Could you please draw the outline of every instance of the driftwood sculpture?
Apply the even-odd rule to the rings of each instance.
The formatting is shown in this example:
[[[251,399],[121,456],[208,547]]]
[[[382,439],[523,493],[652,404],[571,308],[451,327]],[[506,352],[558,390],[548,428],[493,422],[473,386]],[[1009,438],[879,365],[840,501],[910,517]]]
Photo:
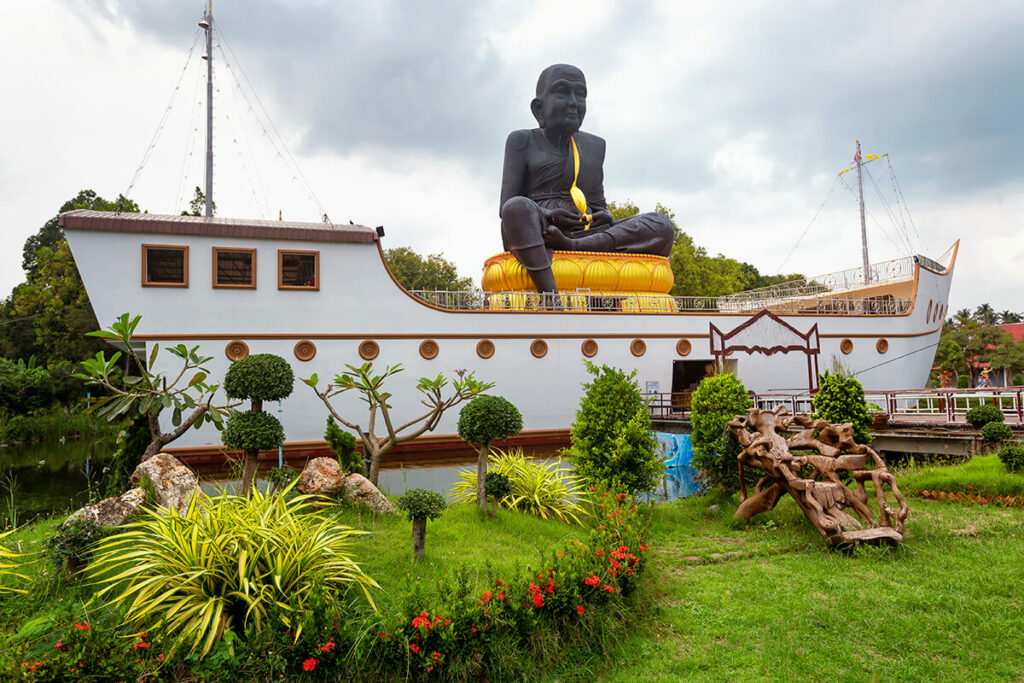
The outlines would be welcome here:
[[[813,419],[807,415],[790,416],[784,405],[772,411],[751,408],[746,417],[738,416],[729,423],[729,429],[743,447],[739,457],[741,502],[735,516],[743,520],[773,509],[784,493],[791,495],[814,526],[830,546],[847,546],[859,543],[898,543],[902,541],[909,508],[892,475],[879,455],[869,447],[854,442],[852,423],[833,425],[822,419]],[[753,494],[748,497],[742,471],[745,466],[761,470],[765,475],[756,485]],[[865,481],[871,481],[878,504],[878,521],[870,512]],[[843,471],[849,472],[857,487],[854,491],[842,483],[839,473]],[[895,511],[886,500],[885,486],[889,487],[898,507]]]

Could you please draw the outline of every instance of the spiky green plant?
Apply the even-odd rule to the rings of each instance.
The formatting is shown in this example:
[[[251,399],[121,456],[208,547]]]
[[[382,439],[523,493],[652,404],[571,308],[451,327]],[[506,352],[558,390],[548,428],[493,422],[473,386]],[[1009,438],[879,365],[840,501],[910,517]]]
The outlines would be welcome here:
[[[506,451],[495,449],[490,452],[488,471],[507,476],[511,486],[511,492],[502,498],[499,504],[504,508],[518,510],[544,518],[557,518],[567,523],[582,524],[581,518],[586,517],[588,513],[575,501],[582,493],[583,485],[575,475],[559,466],[558,462],[529,460],[521,449],[517,448]],[[458,472],[459,481],[454,484],[451,494],[454,499],[467,502],[476,500],[477,472],[471,468]]]
[[[301,619],[296,616],[306,607],[312,591],[317,584],[340,600],[362,596],[374,608],[368,588],[379,586],[363,572],[351,555],[351,536],[365,533],[342,525],[314,509],[310,496],[264,495],[255,490],[247,497],[234,497],[223,494],[200,506],[195,498],[182,517],[172,510],[147,510],[143,518],[124,527],[125,531],[100,541],[93,555],[89,572],[102,587],[98,596],[125,609],[125,621],[141,628],[162,629],[172,641],[174,651],[184,646],[205,656],[226,630],[243,631],[249,624],[261,629],[271,611],[278,611],[284,624],[295,629],[296,640],[301,634]]]
[[[16,587],[9,582],[10,580],[23,581],[29,577],[14,570],[21,566],[21,562],[14,562],[19,558],[24,557],[24,554],[17,553],[0,544],[0,576],[3,580],[0,584],[0,593],[7,592],[12,592],[22,594],[28,594],[27,590]],[[0,534],[0,540],[1,540],[15,531],[12,529]]]

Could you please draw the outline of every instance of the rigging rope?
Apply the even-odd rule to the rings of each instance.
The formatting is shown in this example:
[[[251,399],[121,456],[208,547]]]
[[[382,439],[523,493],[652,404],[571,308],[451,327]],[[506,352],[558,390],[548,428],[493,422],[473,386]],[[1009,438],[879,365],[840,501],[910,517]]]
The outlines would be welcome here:
[[[819,214],[831,197],[839,183],[840,177],[837,176],[828,192],[816,211],[810,221],[784,258],[780,264],[776,272],[781,275],[783,267],[788,261],[812,225],[816,220]]]
[[[131,192],[150,156],[165,125],[178,93],[183,79],[188,68],[202,29],[198,27],[193,38],[192,44],[188,52],[185,64],[179,77],[168,104],[164,111],[157,128],[130,183],[124,194],[124,198],[130,198]],[[118,213],[122,210],[119,204]]]
[[[865,215],[872,220],[882,234],[887,239],[897,252],[902,252],[902,248],[897,244],[871,212],[865,206]],[[859,204],[859,196],[846,182],[845,178],[841,178],[845,188]]]
[[[199,134],[199,106],[202,101],[200,97],[200,89],[205,79],[198,76],[195,80],[195,86],[193,96],[193,105],[187,122],[188,128],[187,137],[177,189],[172,207],[174,212],[178,212],[183,205],[183,186],[188,175],[187,171],[189,162],[194,153],[196,140]]]
[[[864,171],[874,187],[884,209],[893,225],[897,235],[905,243],[907,255],[913,255],[913,247],[910,242],[909,235],[906,231],[905,227],[900,224],[880,188],[876,180],[866,167]]]
[[[268,133],[262,121],[256,117],[264,133],[274,146],[278,154],[286,164],[290,162],[294,180],[300,180],[309,197],[317,206],[323,218],[324,222],[330,224],[333,228],[333,222],[330,221],[324,208],[296,162],[287,145],[278,131],[272,119],[267,112],[255,89],[252,85],[240,63],[235,56],[229,42],[223,34],[219,26],[215,24],[214,29],[221,41],[225,45],[263,115],[269,123],[280,144],[284,151],[284,155],[277,149],[277,145]],[[243,95],[248,103],[248,98],[242,89]]]
[[[906,210],[907,216],[924,251],[929,251],[927,243],[923,239],[917,229],[910,212],[897,177],[888,155],[886,158],[892,180],[898,200]]]

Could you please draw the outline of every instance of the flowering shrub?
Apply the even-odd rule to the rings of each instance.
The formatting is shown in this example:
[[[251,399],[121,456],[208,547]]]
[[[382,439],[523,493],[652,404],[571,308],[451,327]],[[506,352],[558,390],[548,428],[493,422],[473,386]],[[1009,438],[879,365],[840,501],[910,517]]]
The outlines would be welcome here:
[[[38,644],[42,649],[25,650],[21,654],[13,678],[28,681],[92,680],[97,681],[131,680],[156,681],[166,658],[163,649],[146,632],[134,633],[119,632],[116,625],[93,623],[86,618],[70,623],[57,635]]]

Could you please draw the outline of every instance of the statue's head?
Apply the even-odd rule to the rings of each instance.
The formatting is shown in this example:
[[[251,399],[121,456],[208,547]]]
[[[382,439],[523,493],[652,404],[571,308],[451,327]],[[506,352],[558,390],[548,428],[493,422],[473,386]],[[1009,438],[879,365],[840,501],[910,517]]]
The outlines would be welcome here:
[[[574,135],[579,129],[585,116],[587,88],[584,75],[581,70],[574,66],[563,64],[555,64],[542,71],[538,80],[535,99],[531,101],[531,110],[541,128],[565,135]]]

